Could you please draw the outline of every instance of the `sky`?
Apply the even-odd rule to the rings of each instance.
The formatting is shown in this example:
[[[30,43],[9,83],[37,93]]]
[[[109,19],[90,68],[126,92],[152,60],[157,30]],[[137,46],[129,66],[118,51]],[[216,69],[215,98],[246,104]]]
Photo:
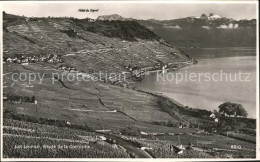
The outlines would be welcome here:
[[[218,3],[199,3],[194,4],[166,3],[121,3],[117,2],[113,3],[99,3],[95,2],[89,3],[88,2],[66,3],[25,3],[18,2],[14,3],[10,3],[6,2],[3,8],[6,13],[18,15],[22,15],[30,17],[49,17],[47,16],[56,17],[66,16],[68,17],[85,18],[87,17],[92,18],[96,18],[101,15],[118,14],[126,18],[145,19],[150,19],[165,20],[181,18],[191,16],[199,16],[203,13],[207,14],[212,13],[222,16],[222,17],[233,18],[237,20],[244,19],[251,19],[256,18],[256,4],[234,4],[226,3],[222,4]],[[98,9],[98,12],[79,12],[78,9]]]

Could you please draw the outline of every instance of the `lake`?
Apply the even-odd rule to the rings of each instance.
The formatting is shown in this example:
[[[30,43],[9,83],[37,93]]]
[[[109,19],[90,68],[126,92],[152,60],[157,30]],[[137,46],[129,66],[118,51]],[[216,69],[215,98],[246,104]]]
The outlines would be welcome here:
[[[256,118],[256,48],[243,48],[214,48],[192,49],[182,49],[192,57],[198,59],[198,64],[185,67],[173,72],[163,73],[154,73],[147,76],[140,82],[133,85],[137,88],[153,92],[163,93],[165,95],[183,104],[193,108],[198,108],[210,110],[218,109],[219,105],[227,101],[242,104],[248,113],[248,117]]]

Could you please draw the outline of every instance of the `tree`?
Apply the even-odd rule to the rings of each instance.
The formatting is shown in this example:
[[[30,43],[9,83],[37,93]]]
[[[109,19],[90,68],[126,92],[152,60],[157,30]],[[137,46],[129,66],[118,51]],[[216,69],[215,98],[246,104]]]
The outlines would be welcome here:
[[[235,108],[233,103],[229,102],[226,102],[222,104],[219,106],[219,112],[225,114],[229,116],[232,115],[234,115]]]
[[[141,134],[141,133],[138,127],[128,126],[121,131],[121,132],[123,135],[136,136],[140,136]]]
[[[213,110],[213,114],[214,113],[216,118],[220,118],[221,117],[221,113],[216,110]]]
[[[248,113],[247,112],[241,104],[239,104],[236,109],[236,116],[238,116],[247,117]]]
[[[32,96],[31,101],[33,104],[35,101],[35,96]]]
[[[220,105],[219,106],[219,112],[223,114],[225,114],[229,116],[231,115],[235,115],[236,117],[238,116],[247,117],[247,115],[248,115],[246,111],[241,104],[234,103],[228,102],[226,102]]]

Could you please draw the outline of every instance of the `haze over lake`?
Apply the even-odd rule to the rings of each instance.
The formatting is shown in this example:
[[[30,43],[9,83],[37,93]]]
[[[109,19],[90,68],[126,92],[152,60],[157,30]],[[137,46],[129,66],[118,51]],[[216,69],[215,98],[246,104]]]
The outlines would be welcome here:
[[[228,101],[242,104],[248,112],[248,117],[256,118],[256,52],[255,48],[206,48],[202,49],[182,49],[192,57],[198,59],[198,64],[182,68],[174,73],[178,73],[189,76],[189,74],[194,73],[198,76],[199,73],[207,73],[211,74],[218,73],[226,73],[232,78],[227,80],[225,78],[221,80],[215,81],[211,80],[209,81],[202,77],[200,80],[196,79],[196,81],[188,79],[180,81],[177,84],[176,78],[169,80],[166,79],[166,75],[164,76],[165,80],[159,78],[159,81],[156,73],[151,74],[135,85],[138,89],[142,89],[155,92],[160,92],[170,97],[183,104],[193,108],[198,108],[210,110],[214,109],[218,110],[218,106],[224,102]],[[244,80],[239,80],[239,73],[243,73],[242,78]],[[234,80],[236,74],[236,80]],[[249,78],[246,78],[248,74]]]

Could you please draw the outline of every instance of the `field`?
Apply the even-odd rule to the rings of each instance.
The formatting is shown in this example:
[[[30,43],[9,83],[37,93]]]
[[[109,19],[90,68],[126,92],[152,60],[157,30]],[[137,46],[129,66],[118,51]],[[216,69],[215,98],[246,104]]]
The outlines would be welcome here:
[[[157,126],[150,128],[150,124],[157,122],[166,122],[171,121],[174,123],[178,123],[179,121],[161,109],[156,97],[130,89],[98,82],[89,81],[85,82],[76,81],[69,81],[67,77],[69,74],[64,75],[63,84],[57,81],[52,82],[51,77],[53,71],[58,74],[62,75],[64,71],[54,70],[45,70],[48,69],[56,69],[55,65],[45,64],[31,64],[27,66],[23,66],[19,64],[4,64],[4,83],[4,91],[5,95],[16,96],[26,96],[30,97],[35,96],[37,102],[37,108],[35,104],[27,102],[23,102],[19,103],[7,101],[4,102],[4,108],[15,113],[44,118],[68,121],[73,124],[84,125],[86,124],[94,129],[109,129],[113,130],[117,129],[121,129],[128,125],[135,125],[141,128],[145,131],[155,132],[155,130],[162,130],[169,132],[169,127]],[[45,77],[39,85],[40,79],[38,78],[30,83],[31,87],[27,86],[29,85],[28,80],[23,82],[19,80],[18,76],[14,74],[14,79],[19,81],[13,81],[11,75],[15,73],[22,73],[28,76],[32,73],[41,74],[45,74]],[[146,129],[154,129],[154,130],[148,130]]]

